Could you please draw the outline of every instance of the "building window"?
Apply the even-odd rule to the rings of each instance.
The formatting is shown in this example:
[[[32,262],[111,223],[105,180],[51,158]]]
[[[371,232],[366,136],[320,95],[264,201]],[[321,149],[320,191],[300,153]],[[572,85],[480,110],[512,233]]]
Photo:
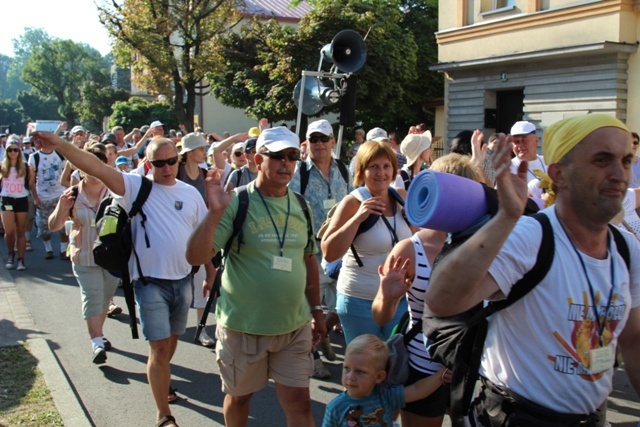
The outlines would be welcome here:
[[[510,7],[514,6],[515,0],[493,0],[493,9],[498,9]]]

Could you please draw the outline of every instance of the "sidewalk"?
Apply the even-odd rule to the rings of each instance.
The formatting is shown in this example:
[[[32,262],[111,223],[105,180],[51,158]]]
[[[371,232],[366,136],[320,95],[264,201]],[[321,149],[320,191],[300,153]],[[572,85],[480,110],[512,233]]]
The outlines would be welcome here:
[[[31,315],[24,304],[9,273],[4,267],[0,267],[0,346],[14,346],[26,341],[32,354],[38,361],[38,367],[43,374],[46,383],[50,390],[56,406],[64,422],[65,427],[86,427],[92,425],[78,399],[63,370],[46,340],[40,337],[33,322]]]

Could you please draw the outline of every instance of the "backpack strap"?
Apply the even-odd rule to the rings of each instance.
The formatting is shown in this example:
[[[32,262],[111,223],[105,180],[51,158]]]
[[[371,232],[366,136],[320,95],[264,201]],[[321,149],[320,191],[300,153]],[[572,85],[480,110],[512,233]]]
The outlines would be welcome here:
[[[231,248],[234,239],[239,236],[238,241],[238,254],[242,243],[242,227],[246,219],[249,205],[249,194],[246,185],[237,188],[237,194],[239,202],[238,209],[234,218],[232,232],[223,249],[223,257],[227,257]]]
[[[301,194],[297,192],[293,192],[301,207],[305,216],[307,224],[307,228],[308,240],[306,247],[308,247],[313,241],[314,235],[312,226],[312,222],[311,218],[306,199]]]
[[[399,172],[402,178],[404,184],[405,190],[409,190],[408,189],[410,185],[411,181],[409,174],[406,170],[402,169],[400,169],[400,172]]]
[[[623,259],[628,269],[630,269],[630,254],[628,245],[625,238],[622,234],[618,229],[618,228],[608,223],[609,228],[612,233],[617,249],[619,253]]]
[[[146,230],[145,223],[147,218],[142,209],[142,207],[146,201],[152,189],[152,181],[142,175],[141,180],[141,186],[129,212],[128,215],[129,220],[127,224],[129,228],[129,233],[131,233],[131,225],[130,220],[139,213],[141,217],[141,225],[144,231],[145,243],[147,248],[149,248],[150,244]],[[132,241],[132,251],[134,255],[139,277],[142,282],[146,285],[140,264],[139,258],[136,250],[135,249],[135,243]]]
[[[241,168],[237,171],[236,176],[236,182],[235,186],[236,188],[240,186],[240,184],[242,177],[243,172],[243,168]]]
[[[308,164],[304,161],[300,161],[299,165],[300,177],[300,194],[304,194],[309,181],[310,171],[308,168]]]
[[[336,159],[336,163],[339,170],[345,182],[349,185],[350,179],[349,172],[346,165],[342,160],[338,159]]]
[[[34,166],[34,171],[36,174],[36,178],[40,159],[39,152],[40,151],[35,151],[37,152],[33,153],[35,168]]]

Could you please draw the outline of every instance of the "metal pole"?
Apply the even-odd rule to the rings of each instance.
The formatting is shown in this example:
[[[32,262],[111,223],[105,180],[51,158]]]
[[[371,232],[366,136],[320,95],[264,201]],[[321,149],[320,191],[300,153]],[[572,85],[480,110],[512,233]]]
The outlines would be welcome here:
[[[340,159],[341,147],[342,140],[344,127],[340,123],[339,127],[338,136],[334,150],[334,158],[339,159]]]

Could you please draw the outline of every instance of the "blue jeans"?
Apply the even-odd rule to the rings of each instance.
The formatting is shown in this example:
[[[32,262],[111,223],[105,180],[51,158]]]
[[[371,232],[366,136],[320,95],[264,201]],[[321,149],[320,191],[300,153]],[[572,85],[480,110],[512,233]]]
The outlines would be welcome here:
[[[372,301],[348,296],[338,292],[336,307],[340,320],[344,334],[346,343],[347,344],[356,337],[365,334],[372,334],[377,336],[384,340],[389,338],[393,329],[399,322],[404,313],[409,309],[405,298],[401,299],[396,312],[392,320],[383,326],[377,325],[373,319],[372,314]]]
[[[189,275],[182,279],[176,280],[168,280],[145,277],[146,286],[139,280],[134,281],[135,298],[139,309],[142,332],[145,339],[154,341],[168,338],[172,335],[181,335],[185,332],[188,318],[189,309],[193,298],[192,277]]]

